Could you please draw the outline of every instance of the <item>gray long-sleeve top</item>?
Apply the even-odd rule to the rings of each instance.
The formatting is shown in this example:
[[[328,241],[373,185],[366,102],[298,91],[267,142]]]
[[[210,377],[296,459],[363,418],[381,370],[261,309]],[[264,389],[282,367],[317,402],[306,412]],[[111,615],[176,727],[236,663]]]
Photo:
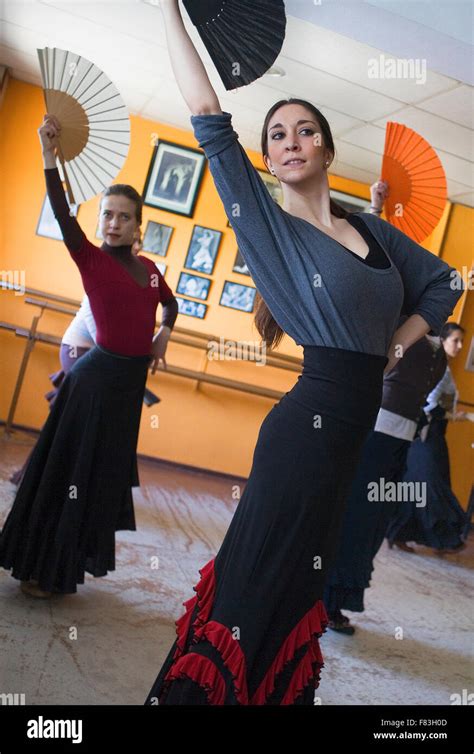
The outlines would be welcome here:
[[[452,279],[459,276],[455,270],[387,222],[373,215],[358,213],[392,262],[387,270],[370,267],[350,253],[339,243],[307,221],[285,212],[271,197],[240,143],[231,123],[231,114],[225,113],[190,116],[195,135],[208,160],[213,179],[237,239],[239,247],[258,289],[278,324],[299,345],[317,345],[386,356],[401,313],[421,315],[431,327],[432,334],[437,334],[451,313],[462,292]]]

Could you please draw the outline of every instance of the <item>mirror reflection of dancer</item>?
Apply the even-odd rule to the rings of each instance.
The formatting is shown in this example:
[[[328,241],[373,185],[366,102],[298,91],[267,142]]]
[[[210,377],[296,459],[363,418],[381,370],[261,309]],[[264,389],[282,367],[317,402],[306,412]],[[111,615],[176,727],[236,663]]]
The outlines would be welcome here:
[[[262,133],[262,150],[267,166],[282,184],[285,210],[275,203],[239,143],[228,113],[222,112],[204,67],[183,25],[177,0],[162,0],[170,56],[178,85],[193,115],[191,120],[242,253],[263,299],[255,316],[259,330],[269,347],[276,344],[285,330],[304,350],[303,375],[265,418],[259,434],[249,479],[218,554],[201,569],[201,578],[177,625],[177,638],[147,698],[149,704],[274,705],[312,704],[322,662],[318,639],[328,622],[322,600],[327,571],[336,549],[344,504],[364,441],[375,420],[380,403],[384,370],[396,366],[397,343],[406,349],[431,329],[439,331],[462,292],[451,289],[450,267],[380,218],[362,213],[348,216],[330,200],[327,169],[335,154],[329,124],[312,104],[294,99],[277,102],[267,114]],[[410,316],[398,331],[397,324],[404,302]]]
[[[104,242],[100,249],[87,239],[75,218],[71,218],[56,164],[56,146],[61,127],[56,117],[47,114],[39,130],[49,199],[71,257],[78,266],[97,326],[97,345],[75,363],[65,378],[35,447],[0,537],[0,565],[12,571],[12,576],[20,580],[24,592],[43,599],[56,593],[74,593],[87,572],[99,578],[115,568],[115,531],[122,529],[136,530],[131,489],[142,403],[148,367],[155,371],[160,361],[164,363],[167,344],[177,312],[177,301],[152,261],[134,256],[131,250],[135,235],[141,223],[141,197],[132,187],[119,184],[108,188],[101,199],[99,223]],[[156,310],[161,301],[167,321],[154,337]]]
[[[449,452],[446,439],[448,421],[464,421],[468,419],[466,412],[457,411],[457,388],[448,365],[443,377],[430,394],[424,409],[428,422],[419,438],[412,445],[408,454],[406,471],[403,477],[404,482],[424,482],[426,486],[426,503],[425,507],[403,504],[399,506],[388,528],[387,535],[389,545],[412,553],[416,550],[406,543],[411,542],[431,548],[438,554],[459,552],[464,549],[463,532],[466,525],[466,514],[453,492],[451,486]],[[456,357],[462,348],[464,329],[455,322],[449,322],[443,328],[440,336],[443,348],[449,361]]]

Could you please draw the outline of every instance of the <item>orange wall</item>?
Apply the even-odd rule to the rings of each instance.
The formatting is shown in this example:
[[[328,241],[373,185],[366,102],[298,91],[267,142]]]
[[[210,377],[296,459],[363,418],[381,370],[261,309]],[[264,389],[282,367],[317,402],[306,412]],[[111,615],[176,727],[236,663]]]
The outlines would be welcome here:
[[[36,131],[45,110],[40,88],[12,79],[7,91],[1,112],[0,161],[3,187],[8,186],[8,194],[1,203],[1,270],[25,270],[26,286],[77,299],[83,297],[80,276],[61,242],[39,237],[35,233],[45,192],[40,149]],[[148,455],[223,472],[245,475],[249,472],[253,450],[261,422],[273,404],[272,400],[208,385],[198,386],[192,381],[160,372],[148,380],[149,387],[162,398],[160,405],[143,409],[139,451]],[[175,227],[167,257],[158,259],[167,265],[166,280],[174,291],[183,266],[194,223],[221,230],[223,237],[212,280],[207,315],[203,321],[179,315],[177,325],[229,339],[259,341],[252,316],[218,306],[224,279],[249,284],[250,279],[232,272],[236,243],[208,170],[206,170],[193,217],[187,218],[148,207],[144,208],[143,230],[150,219]],[[297,375],[267,366],[261,368],[250,362],[208,362],[204,352],[171,343],[168,350],[168,363],[285,391],[291,388]],[[142,191],[153,150],[154,136],[186,146],[197,146],[192,132],[131,116],[131,145],[126,164],[115,180],[131,184]],[[16,423],[39,428],[46,417],[47,407],[41,396],[49,389],[48,374],[57,369],[57,348],[37,343],[28,369],[15,418]],[[0,416],[6,418],[25,342],[0,329],[0,346],[2,350]],[[12,292],[1,292],[0,297],[0,319],[27,327],[37,310]],[[98,198],[79,208],[79,222],[92,240],[96,230]],[[335,176],[330,178],[331,188],[369,198],[369,186]],[[44,313],[39,331],[61,335],[70,320],[63,315]],[[450,209],[448,205],[440,224],[423,246],[438,254]],[[301,351],[289,338],[285,338],[279,350],[290,355],[300,355]],[[248,152],[256,167],[264,168],[260,154]],[[159,416],[159,428],[153,428],[155,414]]]
[[[441,254],[443,259],[465,274],[467,270],[473,269],[474,261],[474,212],[468,207],[461,205],[453,205]],[[471,289],[466,292],[458,303],[452,319],[458,322],[465,328],[464,347],[456,359],[449,363],[459,391],[460,402],[459,409],[474,412],[474,373],[465,369],[470,345],[474,336],[474,301],[473,278],[470,283],[466,280]],[[470,422],[449,423],[447,435],[451,461],[454,492],[463,504],[467,502],[473,482],[473,470],[474,424]],[[463,401],[471,406],[462,405]]]

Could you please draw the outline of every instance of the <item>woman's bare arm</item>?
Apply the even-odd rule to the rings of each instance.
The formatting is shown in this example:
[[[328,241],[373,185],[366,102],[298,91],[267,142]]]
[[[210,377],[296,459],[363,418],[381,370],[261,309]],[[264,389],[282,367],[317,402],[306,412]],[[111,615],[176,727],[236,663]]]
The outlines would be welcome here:
[[[389,352],[387,355],[389,360],[384,370],[385,375],[397,364],[399,359],[403,357],[406,351],[416,342],[430,331],[431,327],[422,316],[415,314],[407,319],[397,330],[393,336]]]
[[[171,63],[177,84],[185,101],[193,115],[218,114],[222,112],[219,101],[210,81],[204,66],[184,25],[179,7],[178,0],[161,0],[161,6],[165,24],[168,47]]]

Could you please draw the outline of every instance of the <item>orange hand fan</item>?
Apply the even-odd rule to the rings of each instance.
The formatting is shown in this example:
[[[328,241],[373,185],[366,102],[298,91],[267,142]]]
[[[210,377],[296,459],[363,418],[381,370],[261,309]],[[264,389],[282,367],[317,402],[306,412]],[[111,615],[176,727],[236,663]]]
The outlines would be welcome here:
[[[381,179],[388,182],[390,193],[385,202],[384,209],[388,221],[418,243],[427,238],[437,225],[442,215],[447,199],[447,184],[443,167],[435,151],[425,139],[413,130],[400,123],[387,122]]]

